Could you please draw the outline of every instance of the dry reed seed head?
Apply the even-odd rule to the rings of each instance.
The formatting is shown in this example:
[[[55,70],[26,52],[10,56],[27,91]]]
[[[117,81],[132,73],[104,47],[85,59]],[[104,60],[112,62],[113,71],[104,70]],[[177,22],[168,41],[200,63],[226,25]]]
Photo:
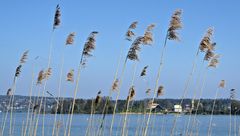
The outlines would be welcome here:
[[[128,29],[128,32],[127,30],[125,37],[126,35],[126,39],[129,41],[132,41],[132,39],[135,35],[135,34],[132,30]]]
[[[38,75],[37,82],[37,84],[42,84],[42,82],[45,78],[44,70],[41,70]]]
[[[118,89],[119,79],[116,79],[113,83],[112,87],[112,91],[116,91]]]
[[[129,96],[127,98],[128,100],[132,100],[135,95],[135,90],[133,85],[129,90]]]
[[[147,28],[144,34],[143,41],[143,45],[151,45],[153,42],[153,36],[152,31],[155,26],[155,24],[150,24]]]
[[[213,51],[209,50],[208,49],[204,57],[204,60],[207,61],[211,60],[212,56],[213,58],[215,54]]]
[[[153,41],[153,37],[151,32],[145,32],[143,40],[143,45],[152,45]]]
[[[33,111],[36,111],[39,107],[39,105],[37,103],[35,106],[34,104]]]
[[[200,51],[205,52],[209,50],[214,50],[215,48],[216,43],[212,43],[212,40],[211,40],[213,33],[213,28],[209,28],[206,33],[202,40],[201,40],[199,48]]]
[[[131,47],[128,52],[127,58],[134,61],[139,60],[138,53],[141,49],[140,46],[143,42],[143,38],[144,37],[140,36],[136,38],[132,44]]]
[[[146,71],[148,67],[149,66],[145,66],[142,71],[140,75],[141,77],[146,75]]]
[[[74,70],[72,68],[67,74],[67,81],[74,82]]]
[[[132,30],[136,28],[137,27],[137,23],[139,22],[136,21],[134,22],[129,26],[128,30],[125,35],[127,40],[132,41],[132,40],[135,35],[135,34]]]
[[[87,64],[86,63],[86,57],[88,57],[92,56],[91,52],[95,49],[96,44],[96,40],[95,37],[96,39],[96,34],[98,34],[98,32],[94,31],[93,32],[92,31],[87,39],[86,43],[84,45],[83,53],[82,54],[84,58],[82,64],[83,65]]]
[[[21,65],[22,64],[26,63],[26,62],[28,55],[29,51],[28,50],[24,52],[20,60]]]
[[[221,80],[219,84],[219,88],[225,88],[225,80]]]
[[[22,65],[20,65],[16,68],[15,77],[19,77],[19,76],[21,72]]]
[[[49,79],[49,78],[52,74],[52,68],[48,68],[46,71],[44,77],[45,75],[45,79]]]
[[[132,23],[129,27],[129,29],[135,29],[137,26],[138,22],[136,21],[132,22]]]
[[[219,60],[220,56],[216,54],[216,55],[213,56],[210,61],[208,65],[208,67],[211,67],[216,68],[219,63]]]
[[[151,92],[151,89],[147,89],[145,93],[149,96]]]
[[[168,39],[171,40],[175,40],[179,41],[180,39],[178,35],[177,30],[181,29],[182,27],[181,18],[182,10],[176,10],[172,16],[171,19],[170,24],[168,30]]]
[[[158,89],[157,93],[157,97],[161,96],[162,94],[163,96],[164,87],[163,86],[159,86]]]
[[[55,28],[60,25],[61,22],[60,17],[61,16],[60,7],[61,6],[57,5],[55,13],[54,20],[53,29],[57,29]]]
[[[146,32],[147,31],[152,31],[156,25],[154,24],[150,24],[147,28]]]
[[[7,91],[7,96],[12,96],[12,89],[10,87]]]
[[[101,92],[100,90],[97,94],[96,98],[94,104],[95,102],[95,106],[99,105],[101,101]]]
[[[66,45],[72,45],[74,43],[74,39],[76,34],[77,33],[73,32],[69,34],[66,40]]]

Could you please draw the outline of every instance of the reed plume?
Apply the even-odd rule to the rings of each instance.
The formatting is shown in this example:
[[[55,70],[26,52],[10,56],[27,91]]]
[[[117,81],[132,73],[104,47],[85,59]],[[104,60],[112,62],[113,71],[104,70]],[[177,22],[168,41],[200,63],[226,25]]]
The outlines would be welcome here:
[[[129,27],[125,35],[127,40],[129,41],[133,41],[132,40],[135,35],[136,34],[132,31],[135,29],[136,29],[138,22],[136,21],[132,23]]]
[[[48,80],[52,74],[52,68],[48,68],[45,72],[44,75],[45,79],[47,79]]]
[[[37,82],[37,84],[42,84],[42,82],[45,78],[45,75],[44,70],[41,70],[38,75]]]
[[[219,88],[225,88],[226,84],[225,85],[225,80],[221,80],[219,84]]]
[[[152,89],[148,88],[145,93],[149,96],[151,92],[151,90]]]
[[[116,79],[113,84],[111,89],[112,91],[116,91],[118,88],[119,83],[119,79]]]
[[[67,81],[72,82],[74,82],[74,69],[71,69],[67,74]]]
[[[66,40],[66,45],[72,45],[74,42],[75,34],[76,36],[75,32],[73,32],[69,34]]]
[[[200,51],[205,52],[209,50],[211,51],[215,49],[215,45],[217,44],[213,43],[212,42],[211,38],[212,39],[213,32],[213,28],[208,28],[208,29],[205,35],[202,40],[201,39],[200,46],[199,47]]]
[[[100,90],[97,94],[94,104],[95,104],[95,108],[99,105],[101,101],[101,92]],[[96,110],[97,109],[95,109],[95,110]]]
[[[208,49],[204,57],[204,60],[207,61],[211,60],[212,56],[213,58],[214,56],[215,55],[213,51],[209,50]]]
[[[140,75],[141,77],[146,76],[146,71],[148,67],[149,66],[145,66],[142,71]]]
[[[159,86],[158,89],[157,93],[157,97],[161,96],[162,94],[163,96],[164,87],[163,86]]]
[[[26,62],[28,55],[29,51],[28,50],[24,52],[20,60],[20,64],[22,64],[26,63]]]
[[[143,39],[143,45],[151,45],[153,42],[153,36],[152,31],[155,26],[155,24],[150,24],[147,28],[144,34]]]
[[[13,95],[12,90],[10,87],[7,91],[7,95],[6,93],[7,96],[12,96]]]
[[[208,67],[211,67],[216,68],[219,63],[219,60],[220,56],[216,54],[216,55],[213,56],[209,62]]]
[[[86,43],[84,44],[84,48],[82,53],[81,64],[81,65],[85,65],[86,63],[86,58],[92,56],[91,52],[95,49],[96,45],[96,34],[98,34],[98,32],[94,31],[93,32],[92,31],[87,39]]]
[[[138,60],[137,61],[139,60],[138,53],[141,49],[140,45],[143,43],[143,38],[144,37],[140,36],[139,37],[138,36],[132,44],[131,47],[128,52],[127,57],[129,59],[134,61]]]
[[[21,72],[22,65],[20,65],[16,68],[15,77],[19,77],[19,76]]]
[[[177,30],[181,29],[182,28],[182,24],[181,19],[182,10],[176,10],[174,14],[173,14],[169,25],[168,32],[168,39],[171,40],[175,40],[179,41],[180,40]]]
[[[129,94],[127,98],[127,101],[131,101],[135,95],[135,90],[133,85],[129,90]]]
[[[55,29],[60,25],[61,21],[60,17],[61,15],[60,7],[61,6],[57,5],[54,18],[53,29]]]

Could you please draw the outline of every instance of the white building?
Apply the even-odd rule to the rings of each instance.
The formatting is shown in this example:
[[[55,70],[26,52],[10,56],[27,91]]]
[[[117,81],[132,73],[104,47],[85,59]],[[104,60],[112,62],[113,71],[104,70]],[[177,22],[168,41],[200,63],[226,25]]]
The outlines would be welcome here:
[[[182,106],[180,105],[174,105],[174,112],[176,112],[181,113],[182,111]]]

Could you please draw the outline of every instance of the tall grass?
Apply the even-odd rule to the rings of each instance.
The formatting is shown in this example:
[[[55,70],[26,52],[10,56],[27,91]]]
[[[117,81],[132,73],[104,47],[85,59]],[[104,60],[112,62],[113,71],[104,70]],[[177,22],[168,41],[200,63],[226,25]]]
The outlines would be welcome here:
[[[32,116],[32,112],[29,110],[31,110],[30,107],[31,109],[32,99],[32,93],[34,84],[35,72],[34,74],[35,64],[34,63],[36,62],[33,62],[32,67],[32,76],[30,88],[29,93],[29,98],[30,96],[29,101],[27,115],[27,117],[24,130],[23,135],[24,136],[26,136],[29,125],[29,120],[32,120],[30,119],[32,118],[29,119],[30,113]],[[37,57],[33,60],[35,61],[39,58]]]
[[[191,81],[196,68],[197,59],[200,51],[203,52],[208,49],[211,51],[214,49],[215,44],[213,43],[211,43],[211,38],[213,31],[211,28],[209,28],[206,35],[205,35],[200,43],[199,48],[198,48],[192,64],[192,68],[191,71],[188,76],[186,83],[184,87],[183,94],[181,98],[181,100],[179,105],[182,105],[183,101],[186,96],[186,95],[188,92]],[[173,135],[175,127],[176,127],[176,124],[178,116],[175,116],[173,126],[171,131],[172,135]]]
[[[154,29],[155,25],[156,24],[150,24],[145,31],[144,35],[141,40],[142,41],[138,41],[139,43],[138,42],[137,46],[132,47],[133,48],[137,48],[132,50],[131,49],[130,47],[130,49],[128,55],[128,59],[132,60],[136,61],[134,60],[139,60],[137,55],[133,53],[136,51],[134,50],[138,50],[138,47],[140,52],[140,47],[141,43],[143,45],[152,45],[153,41],[153,37],[152,30]],[[128,98],[131,98],[131,91],[129,91],[129,92],[126,103],[126,110],[124,116],[125,116],[124,119],[123,127],[122,131],[122,135],[124,135],[125,128],[127,124],[127,116],[129,107],[129,103],[131,99]],[[135,81],[135,77],[137,65],[137,63],[135,63],[134,70],[134,72],[131,83],[131,87],[133,87]],[[142,72],[141,75],[142,76],[146,75],[146,71],[147,67],[145,67]],[[136,57],[135,59],[130,58],[133,56],[137,56]],[[132,101],[132,106],[134,102],[135,101]],[[131,107],[130,108],[131,110]]]
[[[26,61],[28,56],[28,51],[25,51],[20,59],[20,63],[16,69],[13,81],[12,86],[8,91],[7,94],[10,96],[9,101],[7,108],[7,111],[4,117],[4,120],[2,124],[2,131],[1,135],[3,136],[4,135],[4,131],[9,110],[10,110],[10,121],[9,126],[10,124],[9,131],[9,135],[11,135],[12,131],[12,114],[14,106],[14,99],[15,93],[17,82],[18,77],[20,76],[21,70],[23,64],[27,62]]]
[[[219,61],[218,58],[219,60],[219,55],[213,53],[213,52],[209,54],[209,52],[207,52],[204,58],[205,61],[209,61],[208,65],[205,70],[203,79],[201,87],[199,97],[199,101],[198,99],[196,110],[193,118],[193,122],[192,127],[194,127],[195,126],[197,130],[197,126],[196,124],[197,120],[196,120],[198,112],[198,111],[201,101],[202,94],[205,86],[205,84],[207,73],[209,69],[209,68],[214,67],[212,68],[216,68],[217,64],[218,66]],[[194,130],[191,130],[191,134],[193,131]]]
[[[75,103],[76,99],[76,97],[78,90],[79,83],[81,70],[82,66],[86,65],[87,57],[88,57],[92,56],[91,52],[94,50],[96,45],[95,45],[96,40],[95,37],[96,39],[96,34],[98,34],[98,32],[94,31],[93,32],[92,31],[87,39],[86,44],[85,42],[84,46],[81,56],[80,63],[78,67],[78,72],[76,81],[76,85],[74,91],[74,95],[72,105],[70,117],[68,131],[68,136],[72,135],[71,134],[71,129],[72,121],[74,110]]]
[[[118,103],[118,99],[120,94],[120,88],[122,84],[122,80],[124,75],[125,70],[127,61],[127,57],[126,57],[123,64],[123,67],[118,80],[119,80],[118,86],[115,91],[117,92],[117,94],[115,102],[113,111],[111,124],[110,127],[109,135],[112,136],[112,131],[115,117],[117,104]],[[130,25],[126,34],[126,39],[130,41],[132,41],[133,37],[134,39],[135,33],[132,31],[135,29],[136,29],[138,22],[136,21],[134,22]],[[115,83],[115,80],[114,81]]]
[[[158,84],[163,65],[163,61],[165,50],[166,50],[167,40],[175,40],[179,41],[179,37],[177,31],[178,30],[182,28],[181,17],[182,11],[180,10],[176,10],[172,16],[169,27],[167,31],[166,37],[165,38],[163,47],[160,58],[160,65],[158,70],[156,82],[153,95],[152,102],[153,103],[157,92]],[[143,136],[146,136],[147,134],[149,124],[151,116],[152,109],[150,107],[150,111],[148,115],[145,131],[144,130]]]
[[[58,87],[58,94],[56,107],[55,112],[54,119],[54,123],[52,132],[52,136],[54,136],[55,132],[56,123],[57,117],[57,111],[59,107],[60,102],[59,104],[61,93],[61,87],[62,83],[63,69],[64,65],[65,53],[65,49],[64,47],[63,51],[61,63],[60,73]],[[76,36],[75,32],[71,32],[67,37],[66,40],[65,45],[68,46],[73,44],[74,42],[75,34]],[[73,71],[70,71],[71,73],[69,73],[69,78],[66,80],[71,80],[71,82],[73,81],[73,77],[72,79],[73,73]],[[63,99],[62,101],[64,101]],[[72,76],[71,75],[72,73]]]
[[[116,71],[114,75],[114,78],[113,83],[110,90],[109,89],[109,94],[106,100],[102,113],[102,118],[100,122],[100,126],[97,132],[99,136],[100,135],[101,135],[104,124],[105,117],[107,113],[108,105],[109,107],[109,100],[112,95],[112,92],[118,90],[119,84],[119,79],[117,78],[119,70],[121,58],[122,58],[123,47],[121,47],[120,55],[119,55],[117,67]],[[129,41],[133,41],[132,40],[135,35],[136,34],[132,31],[135,29],[136,29],[138,22],[136,21],[132,23],[129,27],[125,35],[126,38],[125,39]],[[114,120],[115,113],[114,112],[113,115],[113,120]],[[112,128],[112,126],[114,124],[111,124],[111,125],[110,132]],[[113,111],[115,112],[115,110]],[[113,121],[111,122],[113,123]],[[126,61],[125,62],[126,64]]]
[[[219,84],[218,89],[217,88],[216,93],[214,99],[211,113],[210,118],[208,129],[208,136],[212,136],[211,135],[212,122],[214,110],[217,97],[218,97],[219,89],[220,88],[224,88],[225,86],[225,80],[221,80]]]

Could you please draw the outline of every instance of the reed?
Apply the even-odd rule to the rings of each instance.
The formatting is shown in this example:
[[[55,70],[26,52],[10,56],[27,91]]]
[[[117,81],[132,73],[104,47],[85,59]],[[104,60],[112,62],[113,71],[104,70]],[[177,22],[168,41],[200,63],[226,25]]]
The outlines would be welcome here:
[[[69,124],[68,132],[68,136],[72,135],[71,134],[71,129],[72,121],[74,110],[75,103],[76,97],[78,90],[79,83],[81,70],[82,66],[85,66],[86,64],[87,58],[93,55],[91,54],[93,50],[94,50],[96,45],[95,46],[96,42],[96,35],[99,33],[95,31],[93,31],[93,33],[92,31],[87,39],[86,43],[84,45],[83,51],[82,51],[80,63],[78,67],[78,72],[76,81],[76,85],[74,90],[74,94],[72,106],[70,117]]]
[[[29,99],[28,109],[27,113],[27,117],[24,130],[23,135],[24,136],[26,136],[29,123],[29,119],[30,121],[29,117],[30,113],[33,113],[29,111],[31,110],[30,109],[32,102],[32,94],[34,83],[35,72],[34,74],[35,65],[33,61],[32,68],[32,76],[30,88],[29,93],[30,98]],[[33,60],[35,61],[39,58],[37,57]]]
[[[212,55],[213,55],[213,52],[211,52],[215,49],[215,45],[217,45],[213,42],[212,41],[213,32],[213,28],[209,27],[206,33],[207,34],[205,34],[200,42],[199,47],[197,51],[197,53],[195,57],[195,59],[193,63],[192,72],[191,72],[190,76],[192,76],[191,74],[193,74],[195,70],[194,70],[196,66],[195,66],[196,64],[196,60],[199,54],[199,52],[205,52],[206,54],[202,62],[201,67],[203,67],[204,63],[204,61],[209,60]],[[196,97],[197,89],[199,85],[200,80],[200,76],[201,72],[200,72],[197,78],[197,83],[196,87],[193,92],[194,93],[193,100],[194,101]],[[185,131],[186,135],[188,135],[188,131],[191,119],[192,112],[192,108],[190,111],[190,114],[188,120],[187,126]]]
[[[139,60],[138,53],[139,51],[140,53],[140,45],[152,45],[153,43],[153,36],[152,32],[155,26],[155,24],[150,24],[146,29],[143,37],[137,37],[140,39],[135,39],[138,41],[134,41],[137,43],[133,43],[133,45],[130,49],[128,53],[127,58],[134,61]],[[126,108],[123,126],[122,133],[122,135],[125,135],[124,130],[125,132],[125,128],[127,124],[127,117],[129,106],[130,99],[128,99],[131,95],[131,90],[128,95],[126,104]],[[133,78],[132,76],[131,86],[133,86],[135,81],[135,76],[137,64],[135,61],[134,71]],[[146,71],[147,67],[145,67],[142,72],[141,75],[142,76],[146,75]],[[132,101],[132,106],[134,102],[135,101]],[[131,107],[130,105],[130,109],[131,111]]]
[[[14,77],[13,80],[12,87],[8,90],[7,95],[10,96],[8,105],[6,114],[5,114],[3,123],[2,124],[2,131],[1,135],[3,136],[7,118],[8,116],[9,108],[10,110],[10,121],[9,126],[10,124],[9,131],[9,135],[13,134],[12,133],[12,115],[14,104],[14,98],[16,89],[17,81],[17,80],[20,75],[23,64],[26,63],[27,58],[28,56],[28,52],[29,52],[28,50],[24,52],[20,59],[20,62],[15,71]]]
[[[197,126],[195,123],[196,123],[197,113],[198,115],[198,109],[201,101],[200,100],[201,97],[205,86],[205,83],[208,69],[211,68],[216,68],[219,62],[219,55],[217,54],[211,55],[209,55],[213,57],[209,57],[208,54],[208,53],[206,53],[204,59],[206,61],[210,60],[209,61],[208,66],[207,65],[206,69],[204,73],[204,76],[200,91],[199,99],[197,105],[195,113],[193,120],[193,124],[192,126],[195,126],[193,125]]]
[[[221,88],[225,88],[225,80],[221,80],[217,89],[216,92],[213,103],[211,114],[208,128],[208,136],[212,136],[211,135],[212,130],[211,132],[212,125],[213,115],[215,106],[216,100],[218,96],[219,90]]]
[[[181,18],[182,10],[176,10],[172,16],[170,22],[169,27],[167,31],[166,37],[165,38],[163,47],[160,58],[160,64],[157,75],[156,84],[154,90],[152,101],[153,104],[156,94],[157,94],[158,84],[160,78],[160,74],[162,70],[163,65],[163,61],[165,50],[166,50],[167,40],[170,40],[179,41],[180,39],[178,35],[178,33],[177,31],[182,28]],[[144,130],[143,136],[146,136],[147,134],[149,124],[151,116],[151,110],[152,110],[150,107],[150,111],[148,115],[145,131]]]
[[[229,116],[229,121],[230,119],[229,124],[229,129],[228,136],[231,136],[232,132],[232,100],[236,99],[235,98],[235,89],[231,89],[230,92],[230,103]]]
[[[181,98],[180,104],[178,105],[182,105],[183,101],[183,100],[186,96],[186,95],[188,92],[189,88],[192,78],[192,77],[195,72],[197,60],[200,50],[202,52],[206,51],[207,53],[205,60],[209,60],[212,56],[213,54],[212,50],[216,49],[213,47],[215,47],[215,43],[212,43],[211,39],[213,31],[213,29],[211,28],[209,28],[206,34],[201,41],[198,49],[195,56],[192,64],[192,68],[191,71],[188,76],[186,83],[184,87],[183,94]],[[172,135],[173,135],[175,127],[176,127],[176,123],[178,118],[178,116],[175,116],[173,126],[171,130]]]
[[[64,62],[65,56],[65,47],[63,50],[61,64],[60,73],[58,87],[58,93],[57,102],[59,102],[59,101],[61,94],[62,77],[63,75]],[[76,33],[74,32],[72,32],[67,36],[65,44],[67,46],[73,45],[74,44],[74,40]],[[54,136],[55,132],[56,123],[57,117],[57,111],[59,107],[59,103],[58,103],[57,103],[55,111],[54,120],[54,122],[52,132],[52,136]],[[71,80],[72,83],[73,81],[73,72],[75,71],[70,71],[70,73],[68,73],[67,77],[67,81],[70,80]],[[64,100],[65,99],[61,100],[64,101]]]
[[[127,60],[128,57],[127,56],[124,61],[123,67],[121,73],[120,72],[119,82],[117,90],[114,90],[118,93],[117,94],[115,102],[113,111],[111,124],[110,127],[109,135],[112,136],[112,131],[115,117],[117,104],[118,103],[118,99],[120,94],[120,88],[122,84],[122,81],[124,74],[126,66]],[[126,36],[125,34],[127,40],[131,41],[134,37],[135,36],[134,32],[132,32],[137,26],[138,22],[136,21],[134,22],[130,25],[126,34]],[[131,34],[132,35],[128,35],[129,31],[132,31],[130,32]],[[134,42],[138,40],[136,39],[140,39],[138,38],[136,38]],[[131,49],[133,45],[129,48]],[[126,55],[128,56],[128,54]]]

